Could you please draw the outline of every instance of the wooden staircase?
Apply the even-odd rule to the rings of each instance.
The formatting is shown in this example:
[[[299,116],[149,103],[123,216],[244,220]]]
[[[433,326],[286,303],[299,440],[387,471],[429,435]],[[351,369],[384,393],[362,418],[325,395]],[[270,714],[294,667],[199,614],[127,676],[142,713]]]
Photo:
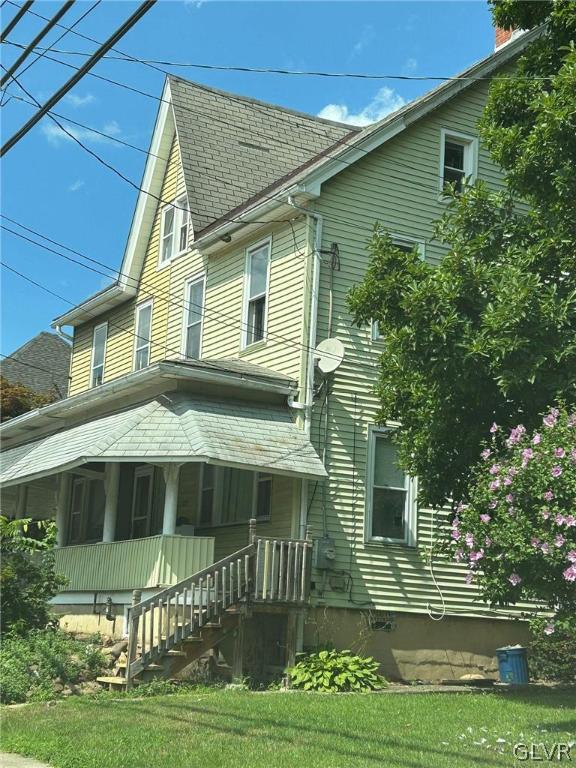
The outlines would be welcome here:
[[[135,591],[128,619],[128,648],[125,660],[119,660],[113,675],[97,678],[100,683],[109,687],[130,689],[135,684],[153,679],[170,678],[219,645],[225,637],[234,633],[233,677],[241,677],[243,625],[254,606],[265,604],[292,607],[305,604],[309,597],[312,542],[310,538],[294,540],[256,538],[255,521],[250,520],[250,544],[218,562],[143,601],[139,592]]]

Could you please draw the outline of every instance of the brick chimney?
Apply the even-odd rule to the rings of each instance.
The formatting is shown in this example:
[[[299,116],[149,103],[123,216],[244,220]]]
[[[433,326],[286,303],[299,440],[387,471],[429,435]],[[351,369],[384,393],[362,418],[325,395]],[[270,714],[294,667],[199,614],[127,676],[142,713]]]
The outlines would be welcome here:
[[[514,34],[515,30],[513,29],[504,29],[500,27],[495,27],[495,51],[507,44],[512,38]]]

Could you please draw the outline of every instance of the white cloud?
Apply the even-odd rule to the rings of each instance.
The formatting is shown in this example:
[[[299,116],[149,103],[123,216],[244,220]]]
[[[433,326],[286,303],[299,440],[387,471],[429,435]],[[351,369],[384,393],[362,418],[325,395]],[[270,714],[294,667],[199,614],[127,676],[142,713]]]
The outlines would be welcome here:
[[[112,143],[117,146],[120,146],[110,138],[101,135],[91,130],[70,125],[64,122],[62,124],[66,131],[53,122],[42,122],[42,132],[50,144],[57,147],[61,142],[68,142],[73,140],[72,136],[85,143],[92,143],[105,144]],[[122,132],[120,127],[116,121],[112,121],[104,125],[102,131],[113,136],[119,136]]]
[[[349,61],[358,56],[372,43],[376,36],[374,27],[371,25],[365,25],[358,40],[354,45],[350,54]]]
[[[399,109],[406,103],[403,97],[398,94],[394,89],[384,86],[378,91],[373,99],[363,108],[357,112],[351,112],[349,108],[346,104],[327,104],[318,114],[319,117],[364,127],[380,120],[389,114]]]
[[[83,187],[85,186],[85,181],[81,179],[79,179],[74,182],[68,187],[68,191],[72,192],[73,193],[78,191]]]
[[[67,102],[76,108],[84,107],[96,101],[95,95],[88,93],[84,96],[77,95],[72,93],[67,93],[64,98]]]
[[[412,74],[416,71],[418,66],[418,62],[416,58],[410,57],[404,63],[402,70],[403,74],[408,75]]]

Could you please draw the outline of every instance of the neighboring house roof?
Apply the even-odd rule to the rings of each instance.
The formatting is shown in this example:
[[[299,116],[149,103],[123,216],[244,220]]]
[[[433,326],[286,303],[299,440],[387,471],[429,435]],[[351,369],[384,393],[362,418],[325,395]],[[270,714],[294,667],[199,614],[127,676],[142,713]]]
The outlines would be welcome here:
[[[307,435],[296,426],[287,406],[225,399],[212,399],[183,392],[170,392],[131,408],[91,420],[3,452],[1,482],[6,485],[16,484],[74,468],[93,461],[200,462],[205,462],[293,476],[315,478],[326,477],[326,472]]]
[[[172,76],[169,82],[184,177],[194,229],[197,233],[274,182],[292,172],[343,138],[352,136],[360,129],[219,90]]]
[[[69,372],[71,352],[71,345],[55,333],[41,332],[14,352],[1,362],[1,375],[11,384],[22,384],[37,393],[45,393],[55,390],[60,398],[66,397],[68,390]]]

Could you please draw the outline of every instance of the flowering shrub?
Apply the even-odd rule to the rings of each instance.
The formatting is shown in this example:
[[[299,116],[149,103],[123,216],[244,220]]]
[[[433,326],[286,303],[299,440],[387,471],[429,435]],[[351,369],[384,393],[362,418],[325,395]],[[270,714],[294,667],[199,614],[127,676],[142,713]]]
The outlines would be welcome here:
[[[553,634],[557,626],[565,630],[570,625],[576,625],[576,415],[559,408],[553,408],[543,416],[542,425],[530,435],[521,423],[505,435],[497,424],[492,424],[490,439],[473,474],[468,503],[459,505],[452,523],[451,548],[454,559],[468,565],[467,583],[476,582],[484,598],[493,605],[505,605],[524,600],[534,601],[554,613],[555,617],[544,623],[543,632]]]

